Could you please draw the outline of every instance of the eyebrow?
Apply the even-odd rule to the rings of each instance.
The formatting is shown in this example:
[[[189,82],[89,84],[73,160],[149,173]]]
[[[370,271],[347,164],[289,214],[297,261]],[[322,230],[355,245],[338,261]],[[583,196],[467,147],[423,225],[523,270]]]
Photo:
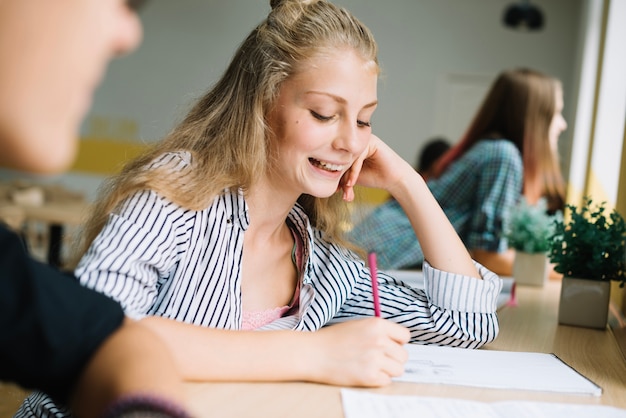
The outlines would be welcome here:
[[[315,94],[327,96],[331,98],[337,102],[341,104],[347,104],[347,102],[344,98],[330,93],[318,91],[308,91],[304,93],[307,94]],[[363,106],[363,109],[373,107],[377,105],[378,104],[378,100],[376,100]]]

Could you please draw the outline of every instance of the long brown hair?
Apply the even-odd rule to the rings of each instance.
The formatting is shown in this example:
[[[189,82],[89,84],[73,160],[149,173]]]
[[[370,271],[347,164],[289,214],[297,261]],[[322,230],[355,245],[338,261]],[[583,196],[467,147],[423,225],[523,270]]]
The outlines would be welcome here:
[[[378,70],[377,46],[370,31],[348,11],[323,0],[271,0],[272,9],[267,18],[252,31],[239,47],[223,76],[193,107],[181,123],[143,155],[126,165],[120,174],[107,180],[103,185],[92,216],[85,225],[78,256],[82,255],[101,230],[110,214],[123,199],[140,190],[151,189],[170,200],[188,209],[199,210],[206,208],[218,194],[222,193],[226,188],[248,190],[257,174],[266,172],[271,157],[268,144],[273,137],[266,122],[266,117],[276,99],[282,82],[296,74],[305,62],[325,51],[350,48],[365,60],[373,62]],[[349,215],[346,205],[338,194],[326,199],[303,196],[299,199],[315,226],[342,243],[340,225]],[[192,157],[192,164],[185,171],[177,171],[169,166],[148,168],[152,162],[166,152],[188,151]]]
[[[497,139],[507,139],[516,145],[522,155],[524,172],[523,193],[530,202],[534,202],[540,197],[546,197],[550,211],[562,210],[565,199],[564,185],[558,155],[550,146],[549,133],[550,125],[556,112],[556,94],[562,87],[558,80],[531,69],[515,69],[502,72],[493,83],[477,113],[461,140],[446,153],[438,162],[434,171],[435,178],[444,173],[448,166],[461,157],[480,140]]]

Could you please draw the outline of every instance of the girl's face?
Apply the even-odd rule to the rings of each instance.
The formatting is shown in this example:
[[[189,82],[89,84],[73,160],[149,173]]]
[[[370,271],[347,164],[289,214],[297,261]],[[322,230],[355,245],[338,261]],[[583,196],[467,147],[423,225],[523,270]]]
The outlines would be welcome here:
[[[371,133],[371,119],[377,104],[377,68],[375,63],[364,61],[354,51],[343,50],[327,55],[317,56],[302,65],[302,70],[282,84],[276,104],[269,115],[268,122],[275,135],[273,143],[275,157],[270,174],[274,186],[282,187],[295,198],[304,193],[317,197],[328,197],[336,192],[341,178],[367,146]]]
[[[564,104],[562,88],[558,87],[555,89],[556,93],[555,108],[555,113],[550,124],[549,131],[549,138],[551,149],[556,152],[558,148],[558,140],[561,133],[567,129],[567,123],[562,114]]]
[[[109,59],[116,55],[130,51],[138,45],[141,37],[141,27],[138,19],[125,0],[0,0],[0,58],[3,64],[0,68],[0,138],[4,149],[11,152],[11,163],[23,169],[43,172],[63,170],[72,160],[76,150],[79,125],[90,106],[93,92],[101,80]]]

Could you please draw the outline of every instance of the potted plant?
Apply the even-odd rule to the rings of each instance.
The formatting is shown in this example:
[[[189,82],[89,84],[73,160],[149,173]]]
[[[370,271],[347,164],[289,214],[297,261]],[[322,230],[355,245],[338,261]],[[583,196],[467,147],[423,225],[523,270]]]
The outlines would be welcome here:
[[[551,243],[550,259],[555,265],[555,270],[563,275],[559,308],[559,323],[563,324],[604,329],[607,323],[611,281],[619,281],[622,288],[626,280],[626,221],[615,209],[608,215],[605,202],[595,206],[591,198],[586,197],[580,209],[573,205],[565,206],[570,211],[568,222],[557,221]]]
[[[513,276],[517,284],[539,286],[543,286],[547,279],[549,271],[548,252],[550,248],[550,239],[554,231],[555,221],[562,218],[560,212],[554,215],[549,215],[547,211],[547,205],[544,199],[539,200],[537,204],[533,205],[528,204],[523,198],[512,211],[506,235],[509,247],[515,249],[515,258],[513,266]]]

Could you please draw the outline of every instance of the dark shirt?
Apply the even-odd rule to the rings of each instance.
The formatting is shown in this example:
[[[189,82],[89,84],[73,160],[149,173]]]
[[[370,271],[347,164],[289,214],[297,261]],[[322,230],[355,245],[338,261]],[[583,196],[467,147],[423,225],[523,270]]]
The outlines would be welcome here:
[[[0,225],[0,380],[13,381],[26,388],[38,388],[60,401],[66,401],[81,371],[92,355],[105,339],[121,325],[125,315],[118,303],[101,294],[83,287],[72,277],[31,259],[26,252],[20,238]]]

